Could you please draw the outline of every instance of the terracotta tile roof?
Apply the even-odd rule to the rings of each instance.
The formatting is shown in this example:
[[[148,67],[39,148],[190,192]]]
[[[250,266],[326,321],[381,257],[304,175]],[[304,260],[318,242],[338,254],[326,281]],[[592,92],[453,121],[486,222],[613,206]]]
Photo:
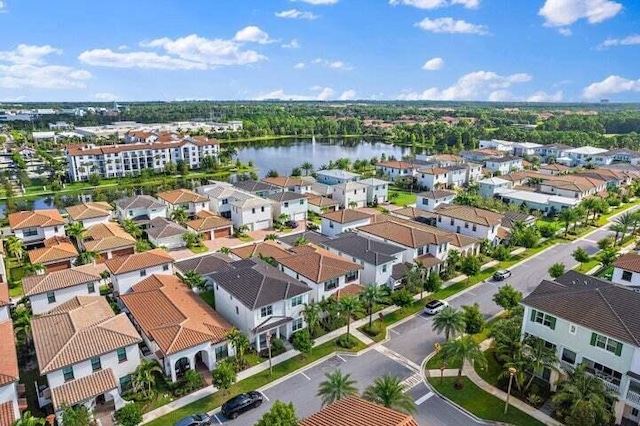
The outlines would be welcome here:
[[[431,190],[433,191],[428,191],[419,193],[418,196],[429,199],[437,199],[454,196],[456,195],[456,191],[442,190]]]
[[[4,343],[0,347],[0,387],[19,380],[19,373],[18,364],[13,326],[11,320],[5,320],[0,323],[0,341]]]
[[[345,210],[340,210],[323,214],[322,217],[334,222],[343,223],[348,223],[362,220],[371,218],[371,215],[355,209],[343,209]]]
[[[640,272],[640,255],[633,253],[626,253],[617,259],[613,264],[613,266],[621,269],[633,272]]]
[[[35,227],[63,226],[65,222],[57,209],[49,209],[47,210],[23,211],[9,214],[8,217],[10,228],[13,230]]]
[[[121,296],[122,301],[144,333],[157,343],[162,353],[166,356],[206,342],[217,343],[225,340],[228,333],[231,329],[231,325],[175,276],[169,275],[152,275],[132,287],[132,292]]]
[[[432,212],[420,209],[413,207],[406,207],[394,210],[389,213],[394,216],[398,216],[415,220],[437,218],[437,214]]]
[[[440,215],[449,217],[489,227],[500,224],[504,216],[504,215],[487,210],[465,205],[441,204],[433,211]]]
[[[265,241],[239,247],[232,249],[232,253],[241,258],[245,259],[262,256],[268,258],[272,258],[276,260],[285,257],[289,257],[292,253],[283,248],[275,242]]]
[[[204,146],[219,145],[218,141],[214,139],[198,138],[187,138],[180,140],[167,140],[167,138],[162,138],[151,144],[143,143],[133,143],[113,145],[97,146],[93,146],[88,144],[72,145],[67,146],[67,153],[72,156],[99,155],[129,151],[164,150],[174,148],[179,148],[189,143],[199,146]]]
[[[437,236],[449,239],[449,244],[455,247],[462,248],[466,248],[471,245],[480,243],[479,239],[451,232],[428,225],[419,221],[403,219],[386,214],[379,214],[374,217],[374,223],[382,223],[390,221],[402,225],[419,229],[433,234]]]
[[[71,243],[71,239],[65,236],[56,236],[58,235],[48,238],[43,241],[44,247],[52,247],[65,243]]]
[[[497,231],[497,237],[501,239],[502,240],[506,240],[510,238],[511,233],[507,228],[500,226]]]
[[[432,167],[434,168],[430,168],[420,169],[419,172],[423,174],[432,175],[443,175],[449,172],[449,170],[443,168],[437,167]]]
[[[111,273],[116,274],[120,274],[134,271],[173,262],[173,258],[168,253],[161,249],[154,249],[146,252],[138,253],[127,256],[116,257],[105,261],[105,264]]]
[[[293,247],[292,250],[293,254],[288,257],[284,257],[277,260],[277,262],[299,274],[316,283],[320,283],[345,275],[350,272],[364,269],[361,265],[344,259],[337,255],[332,253],[327,250],[309,246]]]
[[[208,198],[189,190],[185,189],[177,189],[171,191],[161,192],[157,194],[157,197],[164,200],[173,205],[177,204],[188,203],[198,203],[207,202]]]
[[[438,265],[442,263],[442,260],[439,259],[430,254],[425,254],[415,258],[414,261],[421,264],[425,267],[427,268],[432,267]]]
[[[112,368],[107,368],[86,376],[65,383],[60,386],[51,388],[51,396],[54,409],[58,409],[64,405],[72,406],[81,402],[92,399],[109,391],[117,389],[117,382]]]
[[[186,222],[186,226],[192,229],[197,232],[212,230],[220,228],[231,227],[232,223],[230,220],[214,214],[208,211],[203,210],[197,213],[197,218]]]
[[[48,247],[39,248],[28,251],[29,259],[32,264],[38,263],[45,264],[76,258],[78,256],[78,252],[73,244],[69,242],[64,242],[59,244]]]
[[[418,426],[418,423],[410,415],[393,410],[373,403],[356,396],[350,396],[339,400],[307,418],[299,422],[299,426]]]
[[[0,307],[5,306],[10,304],[10,299],[8,285],[9,284],[0,282]],[[24,279],[23,277],[23,283],[24,281],[25,277]]]
[[[434,155],[429,157],[429,160],[433,161],[442,162],[463,162],[464,160],[465,159],[461,157],[456,155],[450,154],[440,154],[438,155]]]
[[[584,192],[598,187],[605,186],[606,182],[602,180],[585,177],[573,176],[569,178],[568,176],[558,176],[559,179],[547,179],[540,184],[545,185],[559,189],[561,189],[579,192]]]
[[[16,419],[15,418],[13,403],[13,401],[9,401],[0,403],[0,426],[13,426]]]
[[[539,167],[540,169],[545,170],[555,171],[562,172],[566,171],[570,169],[570,167],[561,164],[555,163],[553,164],[544,164]]]
[[[148,236],[155,239],[160,239],[185,234],[187,230],[178,224],[166,218],[162,217],[156,217],[149,222],[149,226],[146,231]]]
[[[105,217],[110,216],[112,207],[109,203],[105,202],[91,202],[89,203],[85,203],[78,205],[67,207],[66,210],[70,218],[75,221],[87,219]]]
[[[330,296],[337,301],[346,296],[359,296],[365,289],[364,285],[356,284],[350,284],[338,290]]]
[[[321,208],[325,207],[336,206],[340,204],[339,202],[330,198],[318,195],[308,193],[304,195],[308,198],[308,204]]]
[[[121,248],[134,247],[137,240],[128,233],[119,225],[115,223],[102,223],[91,226],[87,230],[87,238],[82,243],[86,251],[94,251],[100,253],[107,251]]]
[[[432,230],[424,229],[413,224],[402,223],[395,220],[384,218],[388,220],[359,227],[358,230],[402,245],[408,247],[416,248],[431,244],[432,245],[437,245],[453,241],[452,237]],[[378,215],[382,217],[387,215]]]
[[[279,177],[266,177],[262,179],[262,183],[263,182],[283,188],[286,188],[296,186],[309,186],[313,183],[311,182],[299,177],[293,177],[281,176]]]
[[[101,263],[96,265],[84,265],[69,269],[53,272],[47,274],[24,277],[22,281],[25,296],[31,296],[57,290],[93,282],[100,280],[100,273],[107,268]]]
[[[397,161],[393,160],[391,161],[378,162],[376,165],[378,167],[383,167],[397,169],[408,169],[416,167],[413,163],[404,161]]]
[[[77,296],[48,312],[32,319],[32,333],[41,374],[45,374],[99,355],[105,354],[127,346],[138,344],[142,340],[125,313],[115,315],[106,299],[99,296]]]

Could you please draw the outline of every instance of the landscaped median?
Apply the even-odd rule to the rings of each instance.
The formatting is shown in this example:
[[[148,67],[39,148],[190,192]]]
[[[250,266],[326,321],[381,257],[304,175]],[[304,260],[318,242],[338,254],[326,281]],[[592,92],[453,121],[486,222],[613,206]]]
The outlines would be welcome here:
[[[254,375],[236,383],[229,390],[227,394],[219,391],[144,424],[152,426],[162,426],[171,425],[183,418],[195,413],[208,412],[220,407],[225,401],[238,394],[256,390],[299,369],[330,355],[336,352],[358,352],[368,347],[358,340],[356,346],[350,349],[345,349],[337,345],[336,342],[339,338],[337,338],[314,347],[311,353],[303,358],[299,355],[278,364],[273,365],[273,372],[271,375],[268,369]]]

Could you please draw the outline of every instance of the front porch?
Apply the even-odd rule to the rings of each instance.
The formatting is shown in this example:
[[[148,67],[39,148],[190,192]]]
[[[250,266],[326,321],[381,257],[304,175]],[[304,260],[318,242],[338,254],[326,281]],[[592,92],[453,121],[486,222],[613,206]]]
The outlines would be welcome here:
[[[267,348],[267,335],[276,338],[281,339],[286,341],[290,336],[288,324],[294,320],[289,317],[272,317],[253,330],[254,338],[254,344],[257,352],[260,353],[261,350]]]

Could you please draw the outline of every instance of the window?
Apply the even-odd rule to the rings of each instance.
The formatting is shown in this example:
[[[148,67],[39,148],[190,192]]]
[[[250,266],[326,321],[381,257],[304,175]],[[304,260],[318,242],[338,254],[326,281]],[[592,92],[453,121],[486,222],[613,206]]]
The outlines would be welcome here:
[[[95,284],[93,283],[88,283],[87,285],[88,293],[95,293]]]
[[[73,368],[72,366],[68,366],[63,368],[63,374],[65,382],[69,381],[74,379],[74,375]]]
[[[284,208],[288,208],[289,207],[289,203],[288,202],[284,202]]]
[[[417,252],[418,256],[420,256],[424,254],[424,247],[419,247]]]
[[[570,334],[575,335],[576,335],[577,331],[577,326],[574,324],[570,324],[569,329]]]
[[[630,281],[632,280],[632,272],[628,271],[623,271],[622,274],[622,280],[631,282]]]
[[[565,348],[564,348],[562,354],[562,361],[564,361],[570,363],[571,365],[575,365],[577,353]]]
[[[550,329],[555,330],[556,318],[552,316],[536,310],[532,308],[530,320],[534,322],[538,323],[550,328]]]
[[[465,222],[464,227],[466,229],[470,228],[469,227],[469,223],[467,222]]]
[[[331,220],[329,223],[329,227],[332,228],[334,228],[334,224]]]
[[[325,291],[328,291],[337,288],[339,284],[338,281],[338,279],[333,279],[326,281],[324,287],[325,287]]]
[[[473,224],[472,229],[473,232],[477,231],[477,227],[476,224]]]
[[[140,277],[142,277],[146,276],[146,270],[141,270],[140,273]]]
[[[300,201],[299,199],[299,204],[302,205],[304,205],[304,201],[302,198]]]
[[[237,315],[239,315],[239,307],[237,306],[236,305],[235,310]]]
[[[255,208],[252,208],[251,213],[254,214],[255,214],[256,211]]]
[[[261,212],[265,212],[265,208],[263,205],[261,208]]]
[[[23,230],[23,233],[24,237],[35,236],[38,234],[38,229],[36,228],[27,228]]]
[[[54,228],[54,232],[58,232],[59,229],[56,225]]]
[[[221,204],[223,205],[227,205],[229,202],[229,200],[227,199],[223,199]]]
[[[169,264],[164,264],[163,267],[163,271],[168,271],[169,269]]]
[[[91,358],[91,363],[92,371],[95,372],[101,370],[101,362],[100,357],[93,357],[95,358]]]
[[[440,216],[438,216],[438,222],[442,222],[442,217]]]
[[[56,301],[55,293],[53,292],[47,292],[46,294],[48,302],[49,303],[55,303]]]
[[[131,388],[132,384],[132,377],[131,375],[122,376],[119,380],[121,392],[125,392]]]
[[[595,346],[605,350],[613,353],[618,356],[621,356],[623,344],[615,340],[602,335],[596,333],[592,333],[591,340],[590,342],[591,346]]]
[[[261,308],[260,313],[261,317],[264,317],[273,315],[272,309],[272,305],[270,305]]]
[[[296,318],[292,323],[292,332],[294,332],[303,328],[303,319],[301,318]]]
[[[214,352],[215,350],[215,355],[216,361],[223,359],[228,357],[228,346],[229,345],[226,344],[215,347]]]
[[[293,307],[301,305],[303,302],[303,296],[301,295],[297,296],[296,296],[291,299],[291,307]]]
[[[452,217],[450,220],[450,225],[453,226],[454,224],[454,220]]]
[[[356,271],[349,271],[351,272],[347,273],[345,280],[347,282],[351,282],[357,280],[358,276],[358,272]]]
[[[382,265],[382,272],[385,273],[387,272],[387,265],[385,264],[386,265]]]
[[[422,198],[422,204],[424,205],[428,205],[428,199],[424,198]]]
[[[125,348],[119,348],[117,351],[118,362],[121,363],[127,361],[127,357],[126,350]]]

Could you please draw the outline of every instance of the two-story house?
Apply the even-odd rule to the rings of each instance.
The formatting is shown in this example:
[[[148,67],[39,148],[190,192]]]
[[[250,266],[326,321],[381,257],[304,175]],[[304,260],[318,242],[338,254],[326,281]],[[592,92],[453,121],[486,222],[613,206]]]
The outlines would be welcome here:
[[[44,240],[54,237],[65,237],[65,221],[57,209],[48,209],[46,210],[23,211],[9,214],[8,219],[10,228],[14,235],[21,240],[27,248],[44,244]]]
[[[615,283],[636,289],[640,288],[640,255],[630,252],[619,257],[613,264],[614,269],[611,281]]]
[[[111,275],[111,282],[115,292],[121,295],[125,294],[130,290],[133,285],[147,277],[155,274],[164,275],[173,275],[173,259],[168,253],[161,249],[154,249],[149,251],[125,256],[115,257],[104,262]]]
[[[116,215],[120,224],[126,219],[131,219],[134,221],[144,229],[147,227],[150,221],[157,217],[167,217],[167,209],[165,205],[155,198],[147,195],[139,195],[122,199],[121,199],[116,202]]]
[[[146,231],[149,240],[155,247],[165,247],[170,250],[185,247],[184,235],[187,231],[187,229],[168,219],[163,217],[158,217],[151,220]]]
[[[321,184],[332,185],[342,184],[348,182],[353,182],[358,181],[360,177],[358,174],[350,172],[345,170],[337,169],[329,169],[327,170],[318,170],[316,173],[316,181]]]
[[[465,205],[442,204],[433,211],[438,215],[436,223],[436,227],[460,234],[480,239],[486,239],[493,243],[496,242],[498,231],[504,217],[504,215],[487,210]]]
[[[274,220],[280,218],[283,214],[288,218],[285,220],[301,221],[306,220],[308,209],[308,200],[306,196],[295,192],[280,192],[269,196],[267,198],[272,201],[272,212]]]
[[[151,275],[133,286],[128,294],[121,295],[121,301],[129,313],[133,322],[141,332],[142,339],[161,365],[165,373],[174,383],[190,369],[197,369],[201,366],[212,371],[218,362],[233,353],[226,336],[232,328],[229,323],[174,275]]]
[[[376,171],[380,174],[388,177],[393,180],[400,177],[407,177],[414,176],[417,170],[418,165],[405,161],[401,161],[392,160],[388,161],[383,161],[376,164]]]
[[[365,179],[362,179],[357,182],[367,187],[367,203],[370,204],[375,203],[379,204],[388,202],[388,190],[389,182],[380,179],[374,178],[369,178]]]
[[[37,393],[40,406],[52,403],[54,411],[58,414],[64,406],[84,405],[91,411],[97,403],[113,402],[116,410],[122,408],[126,403],[119,395],[131,387],[133,373],[140,362],[140,351],[137,345],[143,341],[125,313],[115,314],[105,298],[98,296],[77,296],[46,313],[35,317],[31,320],[33,339],[35,346],[40,375],[46,376],[46,384],[38,385]]]
[[[354,229],[360,226],[371,223],[372,216],[359,210],[351,209],[344,209],[323,214],[321,220],[321,233],[326,236],[331,237]]]
[[[86,238],[78,243],[85,251],[94,252],[100,255],[96,262],[103,262],[108,259],[119,256],[126,256],[135,253],[136,239],[124,230],[121,226],[116,223],[111,222],[109,223],[101,223],[90,226],[86,231]]]
[[[304,195],[307,197],[307,203],[309,212],[312,212],[319,215],[330,212],[335,211],[339,209],[340,203],[336,200],[323,196],[308,193]]]
[[[334,190],[332,196],[332,198],[340,203],[341,208],[347,209],[348,208],[359,208],[366,207],[367,203],[367,195],[368,187],[360,182],[348,182],[346,183],[334,185]]]
[[[112,219],[112,211],[113,209],[109,203],[105,202],[90,202],[88,203],[83,203],[78,205],[67,207],[66,209],[70,222],[78,222],[82,224],[82,226],[86,228],[96,224],[107,223]]]
[[[310,191],[313,183],[313,178],[292,177],[284,176],[280,176],[278,177],[266,177],[262,179],[262,182],[281,188],[282,191],[296,192],[300,194],[305,194]]]
[[[614,406],[616,424],[620,424],[624,418],[636,425],[640,420],[640,312],[637,308],[640,304],[640,294],[627,288],[589,276],[571,271],[553,281],[543,280],[533,292],[521,301],[525,308],[522,329],[523,335],[532,335],[544,340],[548,345],[556,350],[561,374],[564,375],[583,363],[588,372],[603,381],[604,385],[616,394],[618,399]],[[545,370],[537,373],[554,386],[558,372]]]
[[[33,314],[38,315],[47,312],[72,299],[78,296],[92,296],[99,295],[99,287],[102,279],[101,274],[107,269],[103,264],[97,265],[84,265],[73,268],[45,274],[24,277],[22,282],[23,284],[24,294],[29,300]]]
[[[185,225],[190,232],[201,234],[205,240],[212,240],[231,236],[233,228],[233,224],[231,220],[214,214],[207,210],[201,210],[196,215],[195,219],[186,222]]]
[[[229,264],[230,269],[213,275],[213,291],[217,302],[216,309],[226,319],[246,335],[258,351],[266,347],[267,334],[282,339],[289,339],[293,333],[306,326],[301,310],[308,301],[312,290],[309,286],[261,260],[254,259],[237,261]]]
[[[282,188],[257,180],[250,179],[248,180],[241,180],[233,183],[232,185],[236,188],[242,191],[261,197],[266,198],[267,196],[282,192]]]
[[[44,240],[44,247],[33,249],[27,252],[31,264],[41,264],[44,268],[44,272],[51,272],[71,268],[75,262],[78,256],[78,252],[74,246],[67,237],[61,237],[55,236]]]
[[[570,167],[560,164],[554,163],[552,164],[546,164],[540,165],[538,169],[539,173],[547,175],[559,175],[567,173],[570,169]]]
[[[4,343],[0,345],[0,371],[0,425],[12,426],[16,420],[20,418],[21,411],[26,409],[26,399],[21,398],[18,387],[19,373],[15,336],[9,309],[11,301],[9,297],[8,284],[0,282],[0,341]]]
[[[484,179],[478,181],[479,191],[479,195],[485,198],[491,198],[502,190],[511,189],[514,185],[510,180],[504,179],[500,177],[492,177]]]
[[[237,260],[254,258],[269,259],[276,261],[281,258],[291,256],[292,252],[288,251],[280,242],[267,241],[263,241],[245,245],[231,249],[231,256]],[[303,234],[292,234],[296,236]]]
[[[432,167],[434,168],[419,169],[416,177],[418,185],[423,188],[427,191],[429,191],[447,187],[448,181],[448,170],[440,167]]]
[[[600,180],[587,177],[571,176],[572,177],[566,176],[566,179],[557,178],[546,180],[540,183],[540,192],[568,198],[573,198],[579,200],[583,198],[597,194],[606,190],[606,182]]]
[[[556,143],[557,144],[553,144],[543,145],[539,147],[535,148],[536,155],[540,156],[544,161],[548,161],[550,158],[555,159],[567,156],[565,152],[573,148],[568,145]]]
[[[499,172],[500,175],[504,175],[509,173],[513,170],[523,170],[523,165],[522,158],[510,156],[505,156],[500,158],[494,158],[486,161],[485,166],[488,170],[495,174]]]
[[[417,195],[416,208],[418,209],[433,212],[440,204],[451,204],[455,198],[457,194],[453,191],[445,190],[434,190],[430,191],[422,192]]]
[[[309,296],[310,300],[316,302],[329,297],[335,293],[346,291],[350,288],[359,289],[363,288],[359,285],[359,272],[363,269],[362,265],[347,260],[324,249],[308,245],[290,248],[293,254],[288,257],[284,257],[277,260],[281,270],[288,275],[297,279],[309,286],[312,290]]]
[[[196,214],[201,211],[207,209],[209,201],[207,197],[192,191],[185,189],[177,189],[171,191],[161,192],[156,195],[167,208],[167,215],[170,216],[173,211],[179,208],[181,208],[185,210],[190,218],[195,218]]]
[[[258,197],[250,197],[252,198],[240,199],[238,198],[231,202],[231,217],[234,227],[238,228],[242,226],[248,227],[249,231],[254,231],[267,229],[271,228],[273,224],[272,217],[272,212],[273,206],[271,201]]]

